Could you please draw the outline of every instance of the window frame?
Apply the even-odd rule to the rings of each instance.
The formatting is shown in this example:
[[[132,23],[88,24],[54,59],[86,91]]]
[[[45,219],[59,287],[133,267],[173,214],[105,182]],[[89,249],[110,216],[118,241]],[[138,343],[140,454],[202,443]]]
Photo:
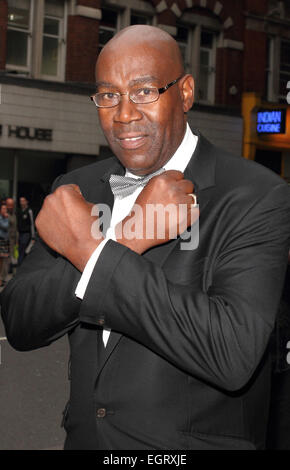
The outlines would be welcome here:
[[[209,25],[204,25],[200,22],[195,23],[179,22],[176,27],[184,27],[188,29],[188,35],[185,66],[185,72],[192,74],[196,82],[195,101],[197,103],[209,105],[214,105],[215,101],[216,79],[216,60],[219,38],[221,31],[216,28]],[[203,31],[205,31],[213,34],[213,46],[211,52],[211,64],[208,66],[212,69],[209,81],[209,87],[206,99],[200,99],[197,92],[197,88],[199,81],[201,67],[200,62],[201,40],[201,35]],[[177,40],[178,44],[181,43]]]
[[[284,72],[286,71],[282,72],[289,77],[288,78],[286,82],[286,86],[285,91],[283,95],[280,95],[280,91],[281,73],[282,73],[281,66],[281,57],[282,43],[288,43],[288,44],[290,48],[290,39],[281,37],[280,40],[280,55],[279,53],[280,60],[279,67],[278,72],[279,70],[278,77],[278,87],[277,91],[278,97],[279,102],[283,102],[287,99],[286,98],[288,92],[287,85],[289,83],[290,79],[290,71]],[[290,60],[288,64],[290,67]]]
[[[107,6],[106,4],[102,6],[101,11],[106,10],[112,11],[116,13],[117,14],[116,27],[116,28],[110,27],[112,26],[107,26],[102,24],[102,19],[100,20],[99,27],[99,36],[98,51],[98,55],[102,49],[105,45],[107,43],[101,44],[100,39],[100,32],[101,30],[113,32],[115,34],[120,30],[121,16],[122,10],[112,7],[109,5]]]
[[[23,29],[11,26],[8,23],[8,17],[7,20],[7,31],[18,31],[27,34],[27,49],[26,62],[26,66],[15,65],[7,62],[5,67],[8,72],[12,72],[16,71],[21,73],[26,76],[31,73],[32,57],[32,39],[33,23],[35,8],[35,0],[30,0],[29,24],[28,30]]]
[[[44,8],[43,11],[42,22],[41,45],[39,53],[40,53],[40,64],[39,77],[46,80],[51,81],[64,81],[65,77],[65,70],[66,48],[67,22],[68,12],[68,1],[64,0],[64,10],[63,19],[52,15],[46,15]],[[57,75],[51,75],[43,74],[41,70],[42,70],[43,51],[43,40],[44,36],[53,37],[44,33],[44,21],[45,17],[59,20],[60,24],[61,32],[58,38],[58,56]],[[43,5],[45,8],[45,0],[44,0]]]
[[[265,69],[266,77],[266,97],[267,101],[273,102],[276,101],[275,84],[275,38],[272,36],[268,36],[267,39],[267,44],[269,44],[269,48],[267,47],[266,53],[268,57],[267,58],[268,65],[266,65],[266,71]]]
[[[281,49],[282,41],[289,42],[290,44],[290,39],[285,37],[281,37],[273,34],[267,37],[272,41],[271,51],[272,57],[271,59],[272,63],[272,76],[269,80],[269,74],[267,82],[267,88],[265,91],[266,98],[268,102],[284,103],[287,99],[288,90],[286,86],[286,88],[283,95],[280,95],[280,84],[281,62]],[[265,75],[270,73],[270,67],[266,67],[265,71]],[[268,55],[269,53],[268,49],[267,51]],[[289,76],[289,82],[290,80],[290,74]],[[266,81],[266,75],[265,78]]]
[[[177,23],[176,28],[183,28],[187,29],[188,33],[187,38],[187,42],[183,42],[180,40],[178,40],[177,34],[174,39],[175,39],[181,50],[185,47],[184,62],[185,72],[188,73],[192,73],[192,59],[191,61],[192,53],[193,33],[193,29],[190,25],[186,24],[181,24]]]
[[[148,22],[145,24],[149,24],[153,26],[157,26],[157,17],[155,9],[148,3],[146,3],[141,0],[137,6],[134,0],[112,0],[109,2],[102,2],[101,10],[105,9],[108,10],[115,11],[117,14],[117,23],[115,33],[126,27],[131,25],[131,15],[142,16],[145,18],[148,18]],[[106,30],[113,31],[110,27],[108,27],[101,25],[101,19],[99,28],[108,29]],[[105,44],[99,45],[99,53],[101,49]]]
[[[207,28],[201,28],[200,33],[200,40],[201,38],[202,31],[206,32],[211,33],[213,37],[213,44],[211,49],[205,47],[200,44],[199,61],[199,68],[198,72],[197,85],[201,74],[201,69],[202,67],[200,61],[200,54],[202,50],[209,51],[210,57],[210,62],[208,66],[207,65],[209,79],[208,86],[208,91],[206,99],[201,99],[196,95],[196,102],[203,104],[214,104],[215,100],[216,70],[216,64],[217,44],[218,40],[217,33]]]
[[[152,26],[153,24],[153,20],[154,16],[152,16],[141,11],[135,10],[137,9],[130,8],[130,25],[134,24],[131,22],[132,15],[133,16],[139,16],[147,19],[146,23],[141,23],[144,24]],[[135,24],[137,23],[133,23]]]

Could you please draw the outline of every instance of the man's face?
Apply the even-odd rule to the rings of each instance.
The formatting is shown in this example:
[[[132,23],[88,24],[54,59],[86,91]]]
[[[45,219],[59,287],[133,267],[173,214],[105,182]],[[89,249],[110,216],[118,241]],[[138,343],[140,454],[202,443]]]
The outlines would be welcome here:
[[[3,217],[7,217],[7,206],[4,204],[2,204],[1,207],[0,212]]]
[[[183,98],[179,82],[170,88],[153,103],[143,104],[134,104],[127,95],[123,95],[119,104],[115,107],[98,109],[101,126],[111,148],[124,167],[130,170],[137,175],[143,175],[148,174],[162,167],[172,156],[181,142],[185,131],[185,121],[183,105]],[[178,78],[178,71],[174,70],[156,49],[147,46],[143,46],[112,48],[101,56],[97,64],[96,71],[97,84],[100,83],[96,91],[105,92],[115,92],[126,93],[138,87],[163,87],[168,83]]]
[[[8,198],[6,201],[6,204],[8,212],[11,214],[13,213],[14,206],[14,202],[13,199]]]
[[[19,200],[21,208],[24,209],[27,207],[28,203],[28,202],[25,197],[21,197]]]

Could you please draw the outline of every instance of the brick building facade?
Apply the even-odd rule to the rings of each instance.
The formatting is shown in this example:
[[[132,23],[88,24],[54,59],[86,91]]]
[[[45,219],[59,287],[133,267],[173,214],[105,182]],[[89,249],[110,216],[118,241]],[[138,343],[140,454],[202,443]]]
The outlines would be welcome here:
[[[0,0],[0,84],[1,88],[0,139],[0,194],[26,192],[30,198],[46,192],[57,173],[107,156],[109,151],[98,124],[97,113],[88,97],[94,89],[94,67],[99,50],[115,32],[131,24],[152,24],[169,32],[179,42],[184,59],[186,71],[194,75],[196,82],[195,103],[189,115],[189,123],[200,129],[210,140],[240,156],[244,153],[246,157],[255,159],[257,154],[262,162],[286,178],[290,177],[290,119],[286,107],[287,85],[290,78],[290,1],[256,0],[39,0]],[[286,108],[286,124],[284,136],[268,136],[257,137],[253,125],[256,109],[273,109],[279,107]],[[39,127],[52,132],[38,132]]]

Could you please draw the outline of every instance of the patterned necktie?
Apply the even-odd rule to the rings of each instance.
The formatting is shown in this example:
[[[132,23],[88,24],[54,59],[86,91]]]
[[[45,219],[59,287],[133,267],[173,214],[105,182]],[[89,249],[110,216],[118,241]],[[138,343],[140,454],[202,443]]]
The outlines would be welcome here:
[[[151,174],[139,178],[135,178],[123,176],[112,174],[109,180],[113,194],[121,199],[133,193],[139,186],[145,187],[150,180],[152,178],[164,172],[165,170],[164,168],[160,168],[160,169]]]

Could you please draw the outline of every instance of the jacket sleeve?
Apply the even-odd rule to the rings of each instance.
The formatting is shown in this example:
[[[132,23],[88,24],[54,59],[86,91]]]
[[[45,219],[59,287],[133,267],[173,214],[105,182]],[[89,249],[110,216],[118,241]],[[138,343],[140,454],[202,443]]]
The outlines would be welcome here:
[[[193,290],[191,285],[180,285],[168,281],[161,268],[114,241],[109,241],[102,252],[89,283],[80,310],[80,320],[97,325],[102,324],[139,342],[189,374],[227,390],[237,390],[244,386],[252,376],[265,351],[276,318],[286,268],[290,229],[290,215],[289,190],[285,184],[270,190],[267,196],[252,206],[235,226],[212,267],[212,280],[207,290]]]
[[[74,293],[80,274],[68,261],[51,253],[41,240],[37,240],[35,245],[25,259],[15,278],[11,280],[1,294],[1,313],[8,341],[15,349],[24,351],[39,348],[47,345],[64,334],[77,324],[79,319],[78,315],[80,304]]]
[[[30,350],[46,346],[78,324],[79,316],[80,300],[76,298],[74,292],[81,274],[72,264],[49,248],[39,237],[30,253],[25,258],[15,277],[11,280],[1,294],[1,313],[9,343],[17,350]],[[52,190],[62,183],[60,176],[53,186]]]

